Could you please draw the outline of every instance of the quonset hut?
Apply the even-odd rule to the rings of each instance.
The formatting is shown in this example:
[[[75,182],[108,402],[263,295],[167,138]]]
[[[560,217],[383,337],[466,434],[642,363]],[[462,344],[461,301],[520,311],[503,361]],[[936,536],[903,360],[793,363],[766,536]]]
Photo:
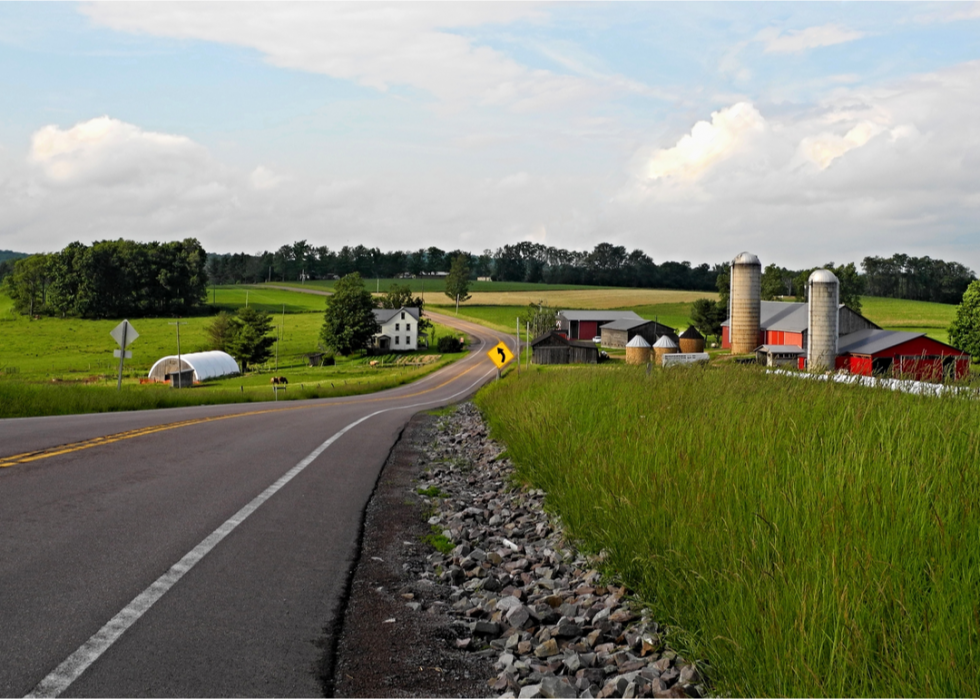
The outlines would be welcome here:
[[[192,371],[194,382],[231,375],[240,374],[239,368],[234,358],[222,351],[213,350],[180,355],[179,366],[177,355],[166,356],[158,360],[150,369],[149,376],[151,380],[164,382],[169,380],[171,375],[180,372]]]

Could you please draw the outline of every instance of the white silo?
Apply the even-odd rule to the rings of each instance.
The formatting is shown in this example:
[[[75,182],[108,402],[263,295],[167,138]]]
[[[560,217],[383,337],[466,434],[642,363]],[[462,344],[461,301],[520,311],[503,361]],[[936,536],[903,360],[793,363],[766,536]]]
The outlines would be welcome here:
[[[808,280],[808,310],[807,365],[810,370],[817,371],[834,370],[837,355],[839,324],[839,280],[830,270],[818,269],[811,274]]]
[[[747,252],[742,252],[734,258],[731,265],[730,306],[730,324],[729,329],[732,354],[745,354],[753,352],[759,344],[761,301],[761,263],[755,255]]]

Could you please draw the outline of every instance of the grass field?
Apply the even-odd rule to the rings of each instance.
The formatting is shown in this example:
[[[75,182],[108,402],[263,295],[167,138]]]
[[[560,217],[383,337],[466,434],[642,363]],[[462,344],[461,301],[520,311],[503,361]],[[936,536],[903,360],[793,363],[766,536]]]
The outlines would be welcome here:
[[[948,342],[948,328],[956,316],[957,305],[874,297],[862,297],[863,315],[882,327],[889,330],[923,332],[940,342]]]
[[[247,292],[249,305],[270,311],[280,311],[285,303],[286,314],[272,313],[275,326],[283,325],[277,356],[245,375],[212,380],[168,398],[169,387],[138,384],[158,358],[177,353],[175,318],[139,318],[131,320],[140,337],[129,347],[134,356],[124,364],[124,392],[115,392],[118,362],[111,354],[117,346],[109,333],[120,321],[65,319],[46,317],[33,321],[11,312],[10,298],[0,294],[0,417],[145,408],[276,399],[269,384],[269,371],[287,376],[291,384],[285,395],[290,398],[357,394],[380,390],[410,381],[464,355],[447,355],[444,361],[420,369],[409,367],[374,369],[368,366],[368,358],[337,358],[337,366],[310,368],[303,355],[317,350],[325,300],[322,296],[253,287],[216,287],[216,307],[232,311],[244,305]],[[182,354],[210,349],[205,329],[212,319],[208,315],[180,319],[180,347]],[[436,335],[457,334],[452,329],[436,324]]]
[[[717,692],[738,696],[977,696],[980,684],[980,443],[976,431],[980,410],[977,401],[931,398],[824,383],[787,380],[733,367],[646,372],[623,366],[570,371],[539,369],[490,385],[477,396],[496,437],[503,439],[523,478],[548,492],[547,505],[560,515],[572,535],[593,551],[607,550],[609,565],[652,607],[657,618],[676,627],[674,638],[690,658],[707,659]]]

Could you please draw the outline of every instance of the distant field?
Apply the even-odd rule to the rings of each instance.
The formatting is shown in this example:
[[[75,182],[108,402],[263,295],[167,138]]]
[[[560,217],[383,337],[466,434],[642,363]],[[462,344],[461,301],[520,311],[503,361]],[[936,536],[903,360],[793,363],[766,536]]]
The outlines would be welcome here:
[[[285,313],[324,312],[327,297],[308,293],[301,293],[252,285],[222,285],[209,290],[207,302],[209,306],[221,310],[234,311],[247,305],[272,314],[281,313],[285,305]]]
[[[557,291],[566,290],[603,289],[608,287],[587,286],[579,285],[553,285],[538,283],[508,282],[486,282],[472,281],[470,287],[470,292],[511,292],[545,290]],[[387,291],[391,285],[403,286],[408,285],[414,293],[440,293],[444,299],[445,279],[386,279],[364,278],[365,286],[370,292]],[[332,290],[337,280],[316,280],[303,283],[299,282],[272,282],[276,285],[300,288],[305,287],[326,290]]]
[[[923,332],[940,342],[948,342],[948,328],[956,316],[957,305],[874,297],[862,297],[863,315],[885,329],[918,332]]]
[[[573,290],[556,290],[545,288],[539,291],[528,291],[489,293],[473,293],[471,298],[464,305],[524,305],[540,302],[563,309],[607,309],[628,308],[666,303],[690,302],[700,298],[717,299],[717,293],[701,291],[664,290],[619,288],[598,288],[592,289],[577,287]]]

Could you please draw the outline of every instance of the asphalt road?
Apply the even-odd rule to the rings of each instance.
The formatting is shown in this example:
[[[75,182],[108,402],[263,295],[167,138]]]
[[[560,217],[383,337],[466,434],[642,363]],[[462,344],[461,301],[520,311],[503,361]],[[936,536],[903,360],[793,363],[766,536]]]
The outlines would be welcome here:
[[[317,696],[323,693],[324,642],[337,619],[349,569],[355,558],[362,514],[386,457],[412,414],[463,399],[496,373],[485,353],[503,336],[480,326],[440,316],[439,321],[462,328],[474,338],[471,355],[418,382],[381,393],[349,398],[60,417],[0,420],[0,695],[125,696]],[[9,457],[38,451],[29,461]]]

